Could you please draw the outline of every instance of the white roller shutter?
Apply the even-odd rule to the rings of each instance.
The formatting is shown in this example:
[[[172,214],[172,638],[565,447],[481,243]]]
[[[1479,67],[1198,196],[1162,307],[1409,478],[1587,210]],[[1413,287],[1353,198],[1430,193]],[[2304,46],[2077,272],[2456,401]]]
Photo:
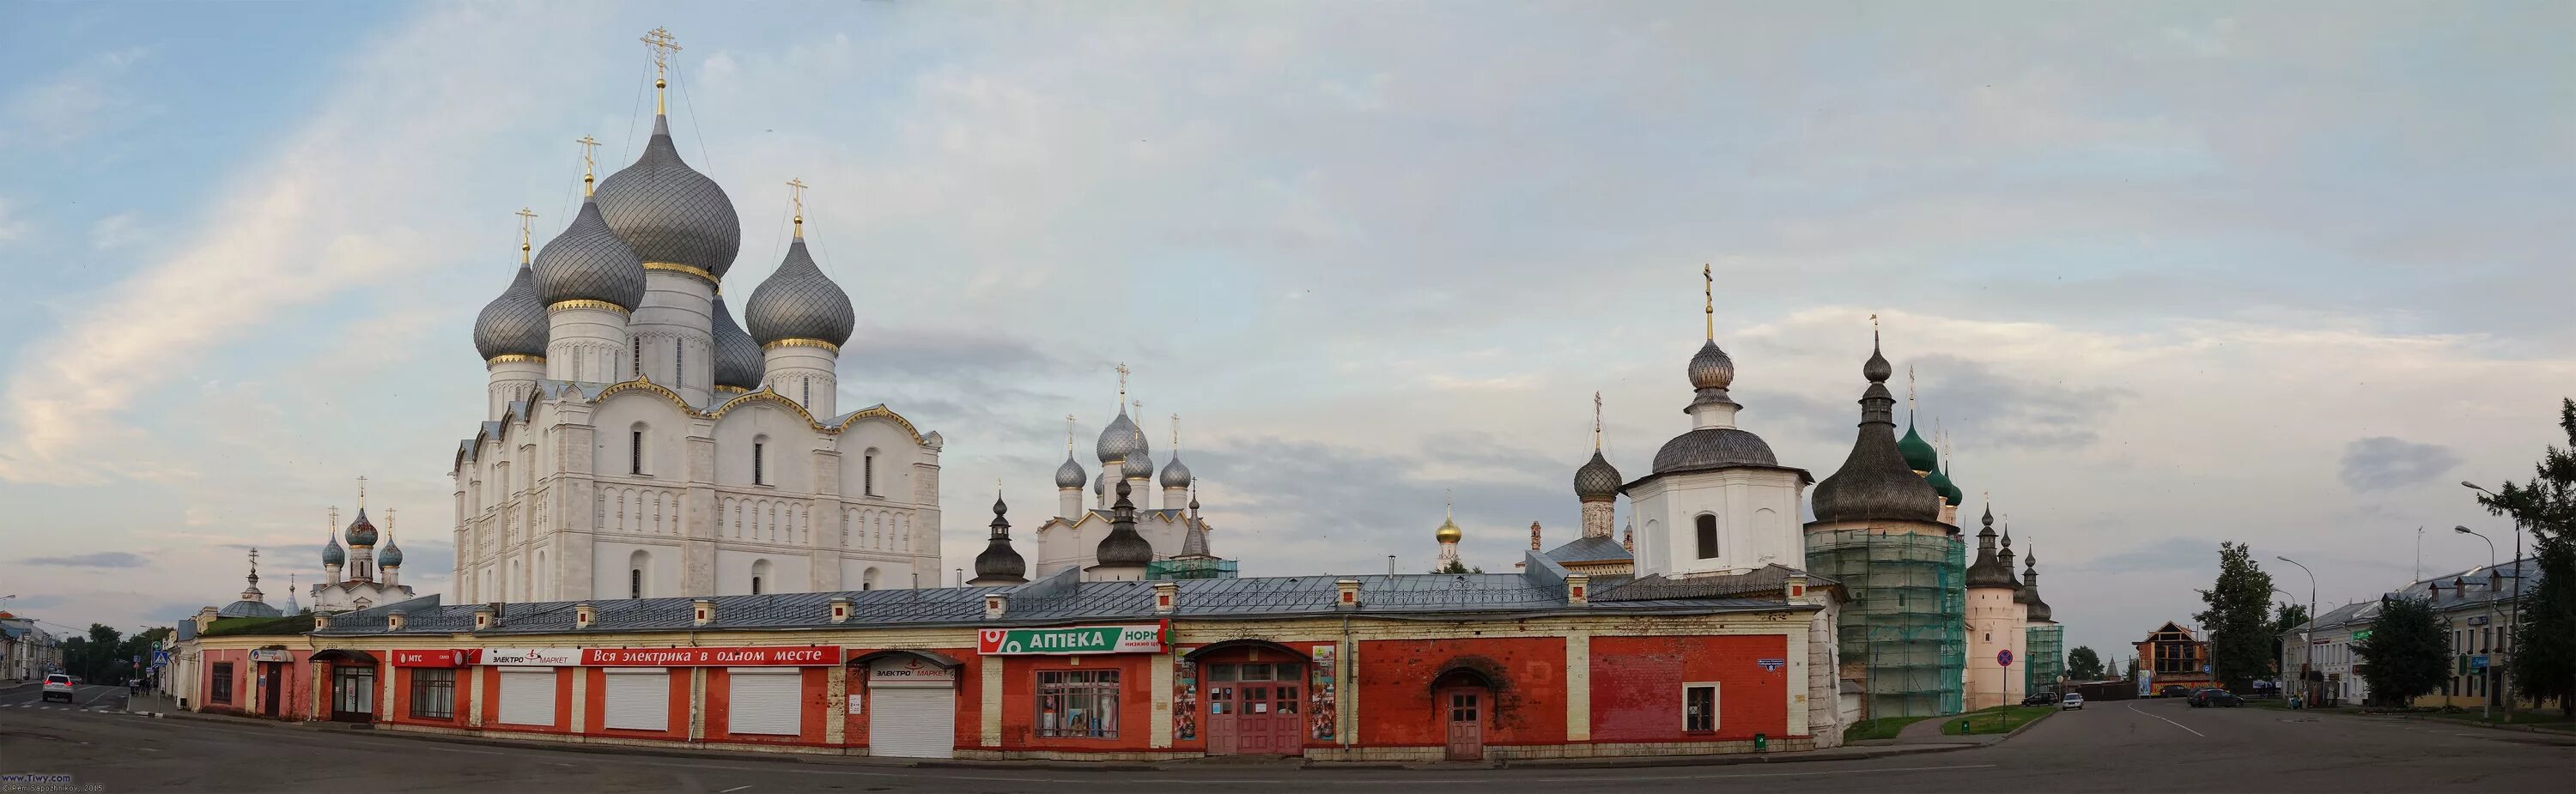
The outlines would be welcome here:
[[[556,671],[549,668],[529,670],[504,669],[500,674],[499,722],[507,724],[552,726],[555,722],[556,704]]]
[[[668,711],[670,695],[670,672],[658,669],[609,669],[604,671],[606,689],[603,714],[603,728],[666,731],[670,729]]]
[[[869,693],[869,753],[873,756],[930,758],[951,758],[955,743],[955,689],[947,685],[933,688],[913,686],[872,686]]]
[[[735,734],[794,735],[799,733],[801,673],[798,669],[732,668],[728,676],[730,692],[728,731]]]

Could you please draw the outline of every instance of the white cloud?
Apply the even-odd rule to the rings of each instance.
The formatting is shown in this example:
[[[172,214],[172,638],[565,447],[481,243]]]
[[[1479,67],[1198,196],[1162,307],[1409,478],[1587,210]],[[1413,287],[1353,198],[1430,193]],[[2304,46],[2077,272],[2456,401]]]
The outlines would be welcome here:
[[[96,250],[105,251],[123,247],[141,239],[143,235],[140,225],[133,213],[128,212],[105,217],[93,223],[90,231],[91,243]]]
[[[30,229],[30,223],[16,217],[16,208],[12,200],[5,196],[0,196],[0,247],[5,247],[23,237]]]
[[[128,68],[149,56],[150,49],[138,47],[102,52],[73,64],[46,81],[33,84],[10,99],[0,110],[0,148],[19,146],[47,147],[68,145],[107,130],[136,123],[158,112],[157,106],[135,100],[130,89],[118,83]]]

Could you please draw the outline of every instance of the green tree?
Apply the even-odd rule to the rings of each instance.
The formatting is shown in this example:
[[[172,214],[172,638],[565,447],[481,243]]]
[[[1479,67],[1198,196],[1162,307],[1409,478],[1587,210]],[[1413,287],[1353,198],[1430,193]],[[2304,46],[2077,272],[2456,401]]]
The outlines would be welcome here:
[[[2370,636],[2354,644],[2355,656],[2367,665],[2361,672],[2374,698],[2402,705],[2441,687],[2451,674],[2452,658],[2449,648],[2448,630],[2430,602],[2410,597],[2383,597],[2381,611],[2372,624]]]
[[[2078,681],[2100,680],[2106,673],[2104,663],[2096,651],[2088,646],[2079,646],[2068,652],[2066,674],[2069,680]]]
[[[2508,482],[2491,494],[2480,496],[2478,501],[2493,514],[2511,516],[2520,530],[2530,533],[2536,559],[2536,578],[2522,586],[2516,608],[2518,619],[2507,669],[2517,693],[2541,703],[2555,698],[2563,715],[2576,717],[2576,400],[2562,400],[2560,427],[2568,439],[2569,448],[2547,447],[2531,481],[2519,484]]]
[[[1480,567],[1471,568],[1459,561],[1453,560],[1446,565],[1432,569],[1429,573],[1436,574],[1463,574],[1474,573],[1479,574],[1483,573]]]
[[[2265,675],[2274,664],[2270,595],[2273,587],[2271,577],[2253,560],[2250,545],[2223,541],[2220,551],[2221,571],[2212,589],[2199,591],[2208,608],[2194,616],[2209,632],[2214,677],[2220,685],[2232,689],[2243,689],[2256,677]]]

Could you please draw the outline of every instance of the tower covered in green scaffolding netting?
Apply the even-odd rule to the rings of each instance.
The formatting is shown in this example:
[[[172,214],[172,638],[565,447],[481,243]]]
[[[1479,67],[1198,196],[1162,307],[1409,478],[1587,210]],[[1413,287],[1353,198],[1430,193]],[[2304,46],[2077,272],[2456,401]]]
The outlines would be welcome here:
[[[2024,691],[2028,693],[2055,692],[2059,690],[2065,667],[2064,658],[2063,627],[2054,621],[2051,607],[2041,598],[2037,585],[2035,546],[2024,560],[2023,586],[2016,596],[2016,601],[2024,605],[2026,612],[2025,628],[2027,659],[2024,669]]]
[[[1840,582],[1848,596],[1838,626],[1841,681],[1860,690],[1860,718],[1957,714],[1964,706],[1965,636],[1964,549],[1955,526],[1943,519],[1955,514],[1959,491],[1942,471],[1932,449],[1910,426],[1902,443],[1895,434],[1894,400],[1885,383],[1894,372],[1875,342],[1862,371],[1868,383],[1859,402],[1862,411],[1854,446],[1842,467],[1814,488],[1811,505],[1815,520],[1807,524],[1807,570]]]

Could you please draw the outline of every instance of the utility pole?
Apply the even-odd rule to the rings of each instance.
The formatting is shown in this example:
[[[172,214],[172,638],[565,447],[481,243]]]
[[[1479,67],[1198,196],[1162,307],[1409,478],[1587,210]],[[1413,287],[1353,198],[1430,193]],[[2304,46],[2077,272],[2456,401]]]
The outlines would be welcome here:
[[[2504,646],[2506,659],[2510,659],[2518,647],[2519,605],[2525,564],[2522,539],[2524,522],[2517,513],[2514,522],[2515,542],[2513,559],[2516,563],[2512,579],[2512,595],[2508,605],[2509,615]],[[2508,721],[2509,723],[2518,709],[2512,689],[2512,669],[2508,663],[2501,674]],[[2462,481],[2461,485],[2487,495],[2501,505],[2502,497],[2470,481]]]

